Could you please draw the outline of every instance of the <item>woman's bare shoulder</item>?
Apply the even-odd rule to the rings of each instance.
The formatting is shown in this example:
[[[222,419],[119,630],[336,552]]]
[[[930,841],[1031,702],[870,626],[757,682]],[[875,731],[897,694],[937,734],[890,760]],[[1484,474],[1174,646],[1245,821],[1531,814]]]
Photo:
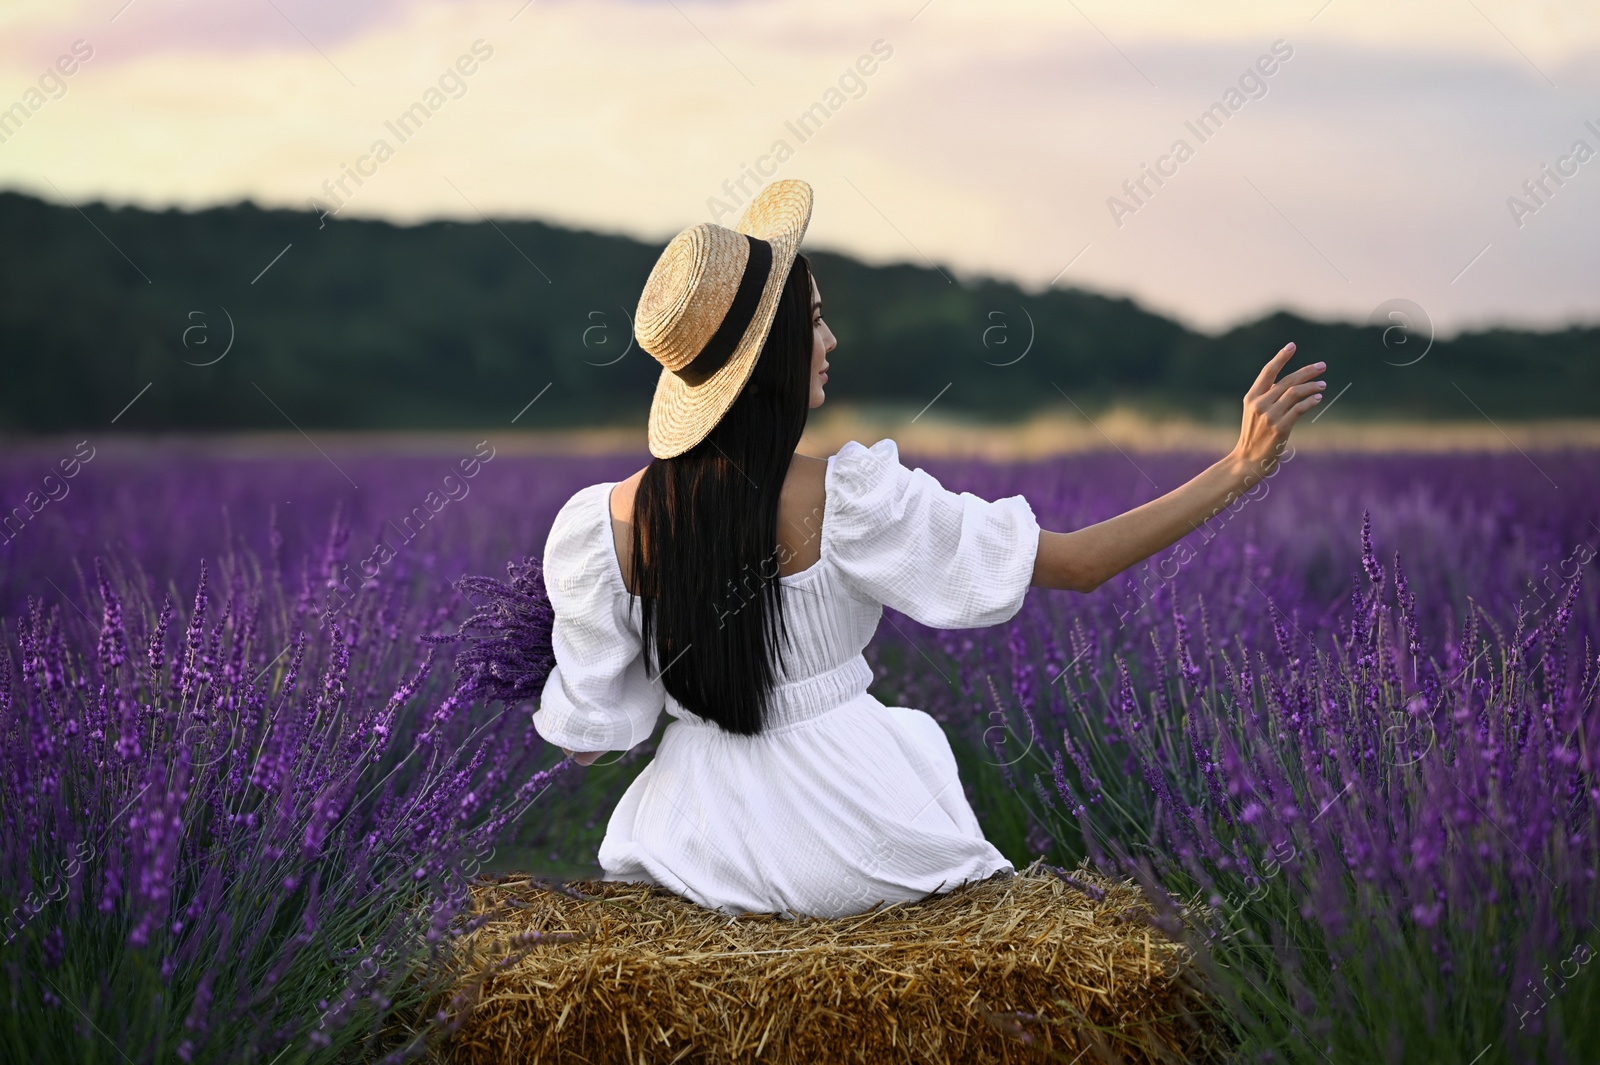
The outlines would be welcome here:
[[[820,502],[822,496],[828,463],[828,459],[795,452],[785,484],[785,489],[789,490],[791,486],[802,495],[815,495]]]
[[[632,523],[634,497],[646,468],[641,469],[622,481],[618,482],[611,491],[610,500],[610,511],[614,520],[626,523]]]
[[[825,513],[827,459],[795,453],[780,497],[779,516],[779,538],[789,549],[790,557],[781,572],[794,572],[808,567],[820,559],[820,532]]]

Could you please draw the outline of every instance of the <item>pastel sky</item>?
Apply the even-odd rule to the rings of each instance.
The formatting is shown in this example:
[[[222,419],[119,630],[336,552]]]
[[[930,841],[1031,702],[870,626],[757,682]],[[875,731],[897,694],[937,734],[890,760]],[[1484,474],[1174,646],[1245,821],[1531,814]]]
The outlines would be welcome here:
[[[1208,4],[1098,0],[339,0],[7,0],[0,13],[0,117],[0,186],[52,199],[193,207],[240,201],[306,209],[313,196],[349,215],[394,219],[531,217],[662,241],[699,220],[728,221],[753,184],[746,171],[811,181],[818,197],[807,246],[847,251],[871,261],[935,263],[955,276],[980,274],[1122,294],[1211,330],[1284,307],[1317,317],[1362,320],[1388,299],[1414,300],[1442,333],[1493,323],[1540,326],[1600,320],[1600,10],[1593,0],[1249,0]],[[389,126],[419,102],[425,116],[402,141]],[[1218,102],[1221,116],[1202,129],[1198,117]],[[366,171],[358,187],[342,168]]]

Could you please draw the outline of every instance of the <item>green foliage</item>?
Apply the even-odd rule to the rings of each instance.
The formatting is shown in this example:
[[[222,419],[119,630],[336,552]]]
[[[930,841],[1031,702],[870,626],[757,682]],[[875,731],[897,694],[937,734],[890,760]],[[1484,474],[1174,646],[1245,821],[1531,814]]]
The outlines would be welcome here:
[[[241,204],[193,212],[82,204],[82,211],[0,191],[0,376],[0,431],[45,432],[108,427],[136,430],[201,429],[424,429],[504,427],[549,384],[550,394],[517,425],[547,427],[602,423],[638,425],[647,412],[659,366],[631,342],[631,315],[660,244],[524,221],[398,225]],[[1067,288],[1030,293],[1012,284],[911,265],[873,267],[829,252],[809,252],[839,346],[829,392],[838,401],[920,408],[943,389],[941,411],[974,417],[1013,418],[1071,402],[1091,413],[1115,399],[1199,417],[1233,418],[1243,388],[1270,354],[1292,338],[1306,357],[1328,361],[1330,386],[1354,383],[1340,416],[1478,417],[1474,404],[1493,417],[1600,414],[1600,328],[1575,328],[1548,333],[1495,330],[1435,341],[1424,359],[1409,366],[1426,337],[1385,348],[1380,328],[1310,321],[1281,312],[1215,337],[1198,333],[1130,302]]]

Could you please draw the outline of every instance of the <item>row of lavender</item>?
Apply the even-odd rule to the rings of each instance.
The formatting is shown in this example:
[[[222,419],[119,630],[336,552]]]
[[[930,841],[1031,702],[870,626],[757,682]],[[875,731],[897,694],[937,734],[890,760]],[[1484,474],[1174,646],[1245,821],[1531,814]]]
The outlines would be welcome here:
[[[882,695],[933,711],[962,743],[980,811],[1003,810],[1060,859],[1087,852],[1211,909],[1187,916],[1246,1049],[1282,1060],[1395,1057],[1431,1048],[1441,1060],[1581,1060],[1586,1052],[1569,1020],[1595,1004],[1587,950],[1593,929],[1595,585],[1582,583],[1596,544],[1593,457],[1580,454],[1292,458],[1266,486],[1172,550],[1088,596],[1037,592],[1006,629],[936,633],[892,614],[874,651]],[[83,1060],[329,1060],[363,1042],[417,1046],[430,986],[407,975],[442,969],[462,884],[526,804],[545,792],[550,757],[520,715],[453,703],[421,637],[447,631],[465,615],[449,581],[538,551],[554,511],[577,486],[627,475],[641,458],[529,459],[469,441],[432,458],[263,459],[64,446],[76,475],[64,480],[48,450],[9,457],[0,471],[0,503],[25,505],[0,534],[0,598],[10,670],[0,705],[1,902],[10,918],[0,958],[9,987],[8,1059],[74,1046]],[[929,460],[923,464],[953,489],[1027,496],[1046,527],[1077,528],[1173,488],[1205,458],[1109,454],[1007,466]],[[210,591],[194,596],[201,559],[213,559]],[[1383,556],[1361,549],[1365,511]]]
[[[443,574],[438,545],[399,544],[368,577],[342,508],[363,502],[308,483],[298,464],[122,461],[96,453],[65,492],[24,494],[38,472],[22,461],[4,472],[7,492],[43,505],[9,524],[0,572],[7,605],[0,668],[0,966],[5,984],[0,1060],[290,1062],[415,1057],[462,1019],[482,963],[457,951],[467,887],[506,830],[539,798],[553,776],[537,768],[544,751],[527,716],[456,696],[447,647],[432,641],[455,630],[468,611]],[[445,496],[431,488],[417,491],[422,510],[397,517],[414,541]],[[471,453],[449,477],[455,494],[483,473],[481,453]],[[261,505],[248,535],[232,536],[231,514]],[[297,506],[315,518],[295,524],[280,517]],[[416,487],[410,470],[388,482],[404,491]]]
[[[885,676],[902,698],[930,708],[982,755],[971,766],[978,790],[988,781],[1026,806],[1037,835],[1145,882],[1160,926],[1198,948],[1213,998],[1225,1003],[1243,1061],[1600,1061],[1600,979],[1588,964],[1600,949],[1600,714],[1600,602],[1592,564],[1600,538],[1600,479],[1590,455],[1301,460],[1283,468],[1271,493],[1218,516],[1214,539],[1203,529],[1181,545],[1086,597],[1033,596],[1003,634],[938,633],[906,623],[878,651],[890,675],[919,660],[935,665],[910,684]],[[994,494],[1019,489],[1054,514],[1103,514],[1100,501],[1085,509],[1012,471],[982,471]]]

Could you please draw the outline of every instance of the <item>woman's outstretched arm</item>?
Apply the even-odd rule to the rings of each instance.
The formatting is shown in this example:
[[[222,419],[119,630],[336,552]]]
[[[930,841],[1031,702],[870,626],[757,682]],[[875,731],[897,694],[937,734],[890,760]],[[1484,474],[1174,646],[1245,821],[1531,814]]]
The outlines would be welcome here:
[[[1289,343],[1266,364],[1244,399],[1243,424],[1239,441],[1229,454],[1183,485],[1150,502],[1099,523],[1066,534],[1042,530],[1031,583],[1036,586],[1087,592],[1187,535],[1272,472],[1287,443],[1291,429],[1301,415],[1319,402],[1326,383],[1315,379],[1326,363],[1313,363],[1277,380],[1277,375],[1295,352],[1295,344]]]

